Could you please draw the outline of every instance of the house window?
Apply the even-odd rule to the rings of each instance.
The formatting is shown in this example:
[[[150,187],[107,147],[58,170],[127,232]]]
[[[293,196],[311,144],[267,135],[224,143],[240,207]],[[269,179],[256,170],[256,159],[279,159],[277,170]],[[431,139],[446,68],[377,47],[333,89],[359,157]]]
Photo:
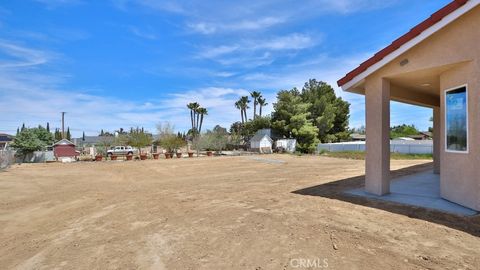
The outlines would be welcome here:
[[[446,126],[445,124],[446,132],[446,151],[451,152],[468,152],[468,99],[467,86],[461,87],[445,91],[445,116]]]

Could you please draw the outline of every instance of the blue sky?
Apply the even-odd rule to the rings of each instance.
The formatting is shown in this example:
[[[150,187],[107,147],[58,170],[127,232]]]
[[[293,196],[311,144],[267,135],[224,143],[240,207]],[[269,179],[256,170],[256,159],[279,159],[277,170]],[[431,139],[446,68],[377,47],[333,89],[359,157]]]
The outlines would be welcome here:
[[[49,121],[52,128],[60,126],[60,111],[66,111],[66,123],[77,137],[84,131],[89,135],[96,135],[101,129],[112,130],[122,127],[143,126],[154,133],[157,122],[169,121],[179,130],[187,130],[190,117],[185,105],[196,100],[210,111],[204,123],[207,129],[217,124],[228,126],[241,117],[233,105],[238,98],[252,90],[260,90],[270,103],[264,111],[270,112],[278,90],[301,86],[310,78],[326,81],[334,86],[339,94],[351,103],[351,127],[358,127],[364,123],[364,97],[358,95],[343,93],[336,86],[336,81],[374,53],[449,2],[445,0],[331,0],[280,1],[266,0],[259,1],[127,0],[96,1],[78,0],[0,1],[0,132],[13,133],[22,122],[31,127]],[[414,124],[421,129],[427,129],[432,112],[428,109],[392,103],[391,124]]]

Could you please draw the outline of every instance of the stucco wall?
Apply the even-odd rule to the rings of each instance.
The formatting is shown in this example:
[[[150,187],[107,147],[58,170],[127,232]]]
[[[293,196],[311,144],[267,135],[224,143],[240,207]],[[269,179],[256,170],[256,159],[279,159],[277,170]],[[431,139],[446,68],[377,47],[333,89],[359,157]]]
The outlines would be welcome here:
[[[379,70],[367,77],[362,85],[358,86],[356,91],[360,93],[369,87],[380,88],[381,81],[403,74],[414,74],[420,71],[432,72],[440,83],[438,88],[426,94],[414,89],[396,89],[392,86],[391,98],[405,91],[413,99],[417,101],[425,101],[423,105],[432,107],[441,106],[440,136],[441,174],[441,192],[443,197],[450,200],[480,211],[480,90],[480,7],[478,6],[408,51],[401,55]],[[445,123],[444,90],[468,83],[468,99],[469,129],[468,140],[469,154],[451,153],[445,151]],[[402,66],[399,62],[408,58],[408,64]],[[440,72],[436,67],[442,67]]]
[[[479,199],[480,195],[479,191],[479,168],[478,157],[480,152],[478,140],[480,134],[478,132],[479,119],[478,115],[479,111],[478,105],[480,92],[478,91],[479,85],[475,75],[475,66],[473,62],[458,68],[443,73],[440,78],[442,91],[441,98],[441,121],[442,125],[441,132],[441,162],[442,166],[441,175],[441,193],[443,198],[480,210]],[[445,97],[444,90],[458,87],[467,84],[468,100],[468,146],[469,150],[468,153],[458,153],[446,152],[445,139]],[[477,69],[477,76],[480,74]]]

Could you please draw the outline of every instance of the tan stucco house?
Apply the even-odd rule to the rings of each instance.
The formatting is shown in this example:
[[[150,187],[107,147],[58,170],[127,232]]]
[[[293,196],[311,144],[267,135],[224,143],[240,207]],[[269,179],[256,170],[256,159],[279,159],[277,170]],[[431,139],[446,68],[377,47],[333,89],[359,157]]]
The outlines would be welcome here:
[[[434,121],[434,173],[440,174],[440,190],[443,198],[476,210],[480,210],[480,0],[455,0],[366,61],[337,82],[343,90],[365,95],[366,105],[366,144],[367,150],[365,187],[367,192],[379,195],[389,194],[390,182],[390,149],[389,145],[390,107],[391,100],[432,108]]]

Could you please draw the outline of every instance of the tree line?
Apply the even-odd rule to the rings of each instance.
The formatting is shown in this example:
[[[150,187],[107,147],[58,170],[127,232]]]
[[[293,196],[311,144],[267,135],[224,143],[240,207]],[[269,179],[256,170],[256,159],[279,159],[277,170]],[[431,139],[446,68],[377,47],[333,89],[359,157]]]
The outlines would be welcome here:
[[[269,128],[280,137],[287,138],[293,138],[297,140],[297,149],[302,152],[309,153],[314,152],[319,142],[336,142],[350,139],[349,138],[350,133],[348,129],[350,109],[350,104],[342,99],[341,97],[337,97],[334,90],[331,86],[324,82],[312,79],[305,83],[301,90],[294,88],[290,90],[282,90],[277,93],[276,102],[273,103],[273,111],[270,116],[262,116],[262,108],[268,104],[259,91],[253,91],[250,96],[253,100],[253,119],[248,119],[247,114],[247,110],[251,101],[248,96],[243,96],[235,103],[235,107],[241,111],[241,120],[232,124],[230,128],[231,133],[240,134],[246,141],[260,129]],[[259,113],[257,116],[257,106],[259,106]]]
[[[260,91],[252,91],[249,96],[242,96],[233,104],[240,113],[239,121],[232,124],[228,133],[226,129],[219,126],[212,130],[205,133],[211,142],[208,144],[213,144],[214,139],[227,136],[229,143],[238,145],[247,143],[250,138],[260,129],[269,128],[279,137],[296,139],[298,152],[313,153],[319,142],[335,142],[348,140],[350,133],[348,129],[350,104],[336,95],[334,90],[331,86],[324,82],[312,79],[305,83],[302,89],[293,88],[289,90],[281,90],[277,93],[271,114],[264,115],[264,108],[269,104]],[[165,130],[159,128],[159,132],[164,132],[164,145],[171,149],[177,148],[181,140],[185,141],[189,140],[196,144],[200,142],[204,118],[208,114],[208,110],[196,102],[186,104],[190,114],[190,128],[187,134],[175,133],[168,128],[169,136],[165,135]],[[26,149],[37,149],[42,146],[51,145],[62,138],[62,134],[57,128],[52,135],[48,122],[46,128],[41,127],[30,129],[23,127],[17,131],[17,139],[13,146],[19,146],[23,137],[37,137],[38,140],[31,139]],[[141,128],[132,128],[128,132],[122,128],[111,133],[102,129],[99,136],[103,138],[114,137],[117,144],[128,144],[139,148],[153,143],[152,135]],[[253,102],[253,112],[250,119],[248,112]],[[67,127],[66,138],[70,140],[70,129]],[[85,140],[84,132],[81,139]],[[163,144],[157,141],[158,146]]]

